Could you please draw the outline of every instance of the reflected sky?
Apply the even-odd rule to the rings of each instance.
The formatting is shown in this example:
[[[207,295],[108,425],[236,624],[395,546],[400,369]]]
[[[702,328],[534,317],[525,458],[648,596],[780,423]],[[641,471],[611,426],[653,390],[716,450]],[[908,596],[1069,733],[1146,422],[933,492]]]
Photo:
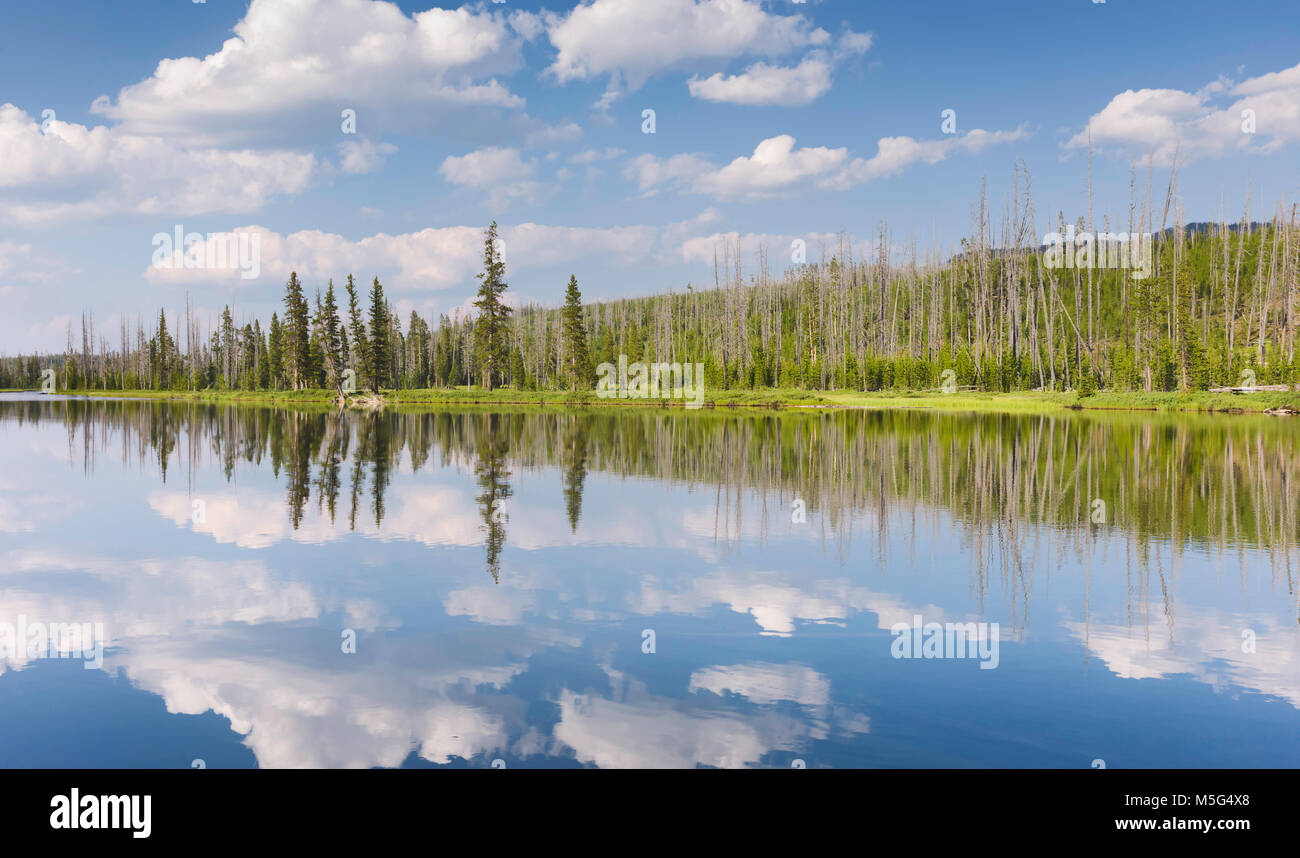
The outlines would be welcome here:
[[[1300,634],[1295,583],[1300,440],[1293,424],[1273,418],[1061,415],[1020,417],[891,412],[785,414],[430,410],[361,414],[0,395],[0,622],[102,623],[108,641],[102,665],[10,654],[0,662],[0,705],[8,726],[0,766],[241,766],[288,767],[452,766],[751,767],[1027,767],[1300,766]],[[989,671],[966,659],[894,659],[890,627],[919,615],[927,622],[998,622],[1001,660]],[[345,629],[355,633],[356,653],[344,652]],[[644,631],[654,630],[654,653],[643,652]]]

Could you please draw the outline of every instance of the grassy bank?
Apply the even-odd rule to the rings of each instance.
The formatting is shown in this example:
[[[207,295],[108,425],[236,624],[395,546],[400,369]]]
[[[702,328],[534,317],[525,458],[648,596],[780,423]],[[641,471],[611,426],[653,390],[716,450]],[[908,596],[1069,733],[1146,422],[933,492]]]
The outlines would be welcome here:
[[[1067,409],[1141,411],[1256,413],[1281,409],[1300,411],[1300,393],[1261,392],[1241,395],[1201,392],[1177,393],[1114,392],[1104,391],[1083,398],[1074,393],[1030,391],[999,393],[970,391],[947,394],[930,391],[858,392],[854,391],[820,392],[797,390],[735,390],[705,392],[704,407],[779,408],[920,408],[969,411],[1040,412]],[[524,405],[544,407],[681,407],[681,401],[599,399],[592,391],[530,391],[509,389],[453,388],[385,391],[384,397],[390,405]],[[255,391],[90,391],[60,391],[77,395],[155,399],[286,404],[335,402],[333,390]]]
[[[1285,409],[1300,411],[1300,393],[1261,392],[1241,395],[1201,392],[1163,392],[1103,391],[1084,397],[1072,392],[1027,391],[1003,393],[981,392],[965,392],[953,393],[895,391],[874,393],[842,392],[824,393],[823,397],[834,404],[849,407],[880,408],[933,408],[937,409],[1021,412],[1041,412],[1061,409],[1238,413],[1261,413],[1272,410]]]

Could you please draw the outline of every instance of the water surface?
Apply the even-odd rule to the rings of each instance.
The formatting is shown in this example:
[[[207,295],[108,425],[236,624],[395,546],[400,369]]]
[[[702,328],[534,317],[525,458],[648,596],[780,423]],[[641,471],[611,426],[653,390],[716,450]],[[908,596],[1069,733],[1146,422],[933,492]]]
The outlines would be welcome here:
[[[1300,625],[1297,620],[1299,434],[1293,421],[1262,417],[1060,414],[1025,416],[915,412],[745,413],[595,409],[586,412],[464,409],[361,413],[0,395],[0,623],[102,623],[103,661],[10,655],[0,661],[1,766],[318,767],[421,766],[885,767],[1300,766]],[[892,625],[922,621],[998,624],[998,666],[982,670],[978,659],[895,659]]]

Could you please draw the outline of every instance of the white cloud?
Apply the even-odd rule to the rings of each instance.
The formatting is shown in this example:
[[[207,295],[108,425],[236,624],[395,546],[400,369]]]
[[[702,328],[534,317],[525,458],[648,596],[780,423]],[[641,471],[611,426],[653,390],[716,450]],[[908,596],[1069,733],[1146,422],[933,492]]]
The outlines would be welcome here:
[[[384,164],[384,156],[397,152],[397,147],[386,143],[377,144],[367,138],[359,141],[346,141],[340,144],[340,168],[344,173],[355,174],[362,174],[376,171]]]
[[[548,37],[559,53],[549,70],[561,83],[608,76],[608,88],[598,105],[606,106],[626,91],[639,89],[655,73],[694,62],[724,60],[744,56],[782,56],[803,48],[827,45],[832,37],[801,15],[784,16],[767,13],[758,2],[747,0],[658,0],[652,4],[639,0],[596,0],[576,7],[565,16],[550,15],[547,20]]]
[[[690,95],[703,100],[748,105],[768,105],[795,106],[807,104],[828,91],[832,85],[830,62],[819,56],[808,56],[795,67],[772,66],[762,62],[753,64],[741,74],[725,76],[719,72],[707,78],[692,77],[688,82]]]
[[[665,158],[646,154],[631,159],[624,171],[625,177],[636,181],[639,189],[648,196],[656,194],[665,186],[678,186],[687,185],[695,179],[713,169],[713,165],[702,156],[691,154],[681,154]]]
[[[1113,97],[1107,106],[1090,118],[1083,129],[1064,144],[1069,150],[1088,146],[1090,132],[1092,144],[1102,150],[1109,148],[1137,157],[1150,154],[1156,164],[1170,165],[1176,151],[1181,162],[1224,157],[1236,153],[1272,153],[1300,139],[1300,63],[1293,67],[1246,80],[1238,84],[1222,77],[1194,93],[1171,89],[1128,90]],[[1245,133],[1243,113],[1253,110],[1256,133]]]
[[[440,171],[450,182],[475,187],[487,187],[495,183],[519,179],[531,176],[535,173],[535,163],[522,161],[518,149],[510,148],[488,147],[460,156],[450,156],[443,161]]]
[[[369,0],[253,0],[229,38],[211,55],[162,59],[150,77],[94,100],[90,113],[107,118],[109,125],[91,126],[59,121],[42,124],[13,104],[0,105],[0,189],[24,189],[23,196],[0,196],[0,219],[25,225],[79,218],[102,218],[132,213],[189,216],[215,212],[255,212],[277,196],[299,194],[336,170],[325,153],[337,149],[339,171],[353,174],[374,172],[396,148],[380,141],[386,129],[446,133],[459,138],[534,141],[578,139],[582,129],[572,122],[554,128],[523,113],[524,102],[496,78],[522,68],[521,37],[504,12],[469,5],[458,9],[434,8],[408,16],[394,4]]]
[[[1009,131],[988,132],[977,129],[964,135],[929,141],[903,137],[880,138],[875,157],[850,159],[847,148],[808,147],[797,148],[794,136],[780,135],[759,142],[751,156],[742,156],[719,168],[697,155],[680,155],[665,159],[644,155],[632,160],[624,173],[648,196],[668,186],[725,200],[753,200],[791,196],[804,189],[844,190],[900,171],[915,162],[938,163],[957,151],[979,152],[993,145],[1020,139],[1028,133],[1024,127]]]
[[[471,283],[482,262],[483,228],[476,226],[428,228],[412,233],[392,235],[382,233],[357,240],[317,230],[305,230],[284,235],[256,225],[235,227],[228,232],[257,234],[260,253],[260,278],[244,281],[237,266],[222,268],[145,268],[144,277],[150,283],[251,285],[283,282],[293,270],[307,283],[322,283],[333,277],[337,285],[349,272],[364,282],[377,275],[386,283],[393,279],[401,289],[443,289]],[[500,228],[510,272],[544,269],[586,258],[605,257],[620,265],[649,261],[664,242],[676,237],[684,225],[657,227],[638,225],[602,228],[551,226],[529,222]],[[189,251],[198,258],[220,258],[205,246],[221,239],[212,238],[200,250],[197,244]]]
[[[688,82],[690,95],[708,101],[750,105],[802,106],[811,102],[831,89],[833,69],[837,63],[868,50],[872,42],[871,34],[848,31],[839,37],[836,49],[831,52],[814,49],[794,67],[774,66],[762,61],[751,65],[741,75],[714,74],[707,78],[692,76]]]
[[[486,147],[461,156],[449,156],[443,162],[439,171],[448,182],[458,185],[488,191],[488,205],[498,209],[516,200],[535,201],[544,189],[542,184],[530,179],[536,172],[536,161],[524,160],[516,148]]]
[[[340,134],[340,112],[347,108],[357,110],[358,133],[373,133],[375,121],[399,122],[403,116],[429,118],[430,111],[478,107],[520,109],[524,102],[491,76],[511,72],[521,66],[517,39],[502,14],[490,10],[434,8],[408,16],[392,3],[363,0],[253,0],[228,41],[207,57],[185,57],[161,60],[150,77],[120,90],[115,100],[101,95],[92,110],[120,123],[125,132],[166,136],[209,145],[285,139],[286,132],[298,138],[316,128],[323,135]]]
[[[795,148],[795,138],[789,135],[781,135],[760,142],[750,157],[740,157],[718,170],[701,175],[694,183],[694,192],[712,195],[722,199],[752,199],[782,195],[796,188],[801,184],[828,175],[841,167],[849,154],[845,148],[832,149],[824,147]]]
[[[43,132],[38,121],[10,103],[0,107],[0,187],[25,191],[21,202],[11,198],[1,208],[4,218],[21,223],[39,223],[67,217],[100,217],[123,213],[193,215],[209,212],[243,212],[259,210],[271,197],[301,192],[311,184],[321,169],[315,155],[282,150],[225,150],[181,147],[157,137],[132,135],[101,127],[93,128],[55,120]],[[39,197],[29,192],[40,189]]]
[[[899,173],[906,167],[918,162],[934,165],[959,152],[977,154],[993,146],[1020,140],[1028,136],[1028,127],[1023,125],[1012,130],[991,132],[980,129],[974,129],[964,134],[950,136],[935,140],[919,140],[905,136],[882,138],[877,143],[877,154],[867,159],[858,158],[849,164],[844,173],[829,180],[829,187],[849,187]]]

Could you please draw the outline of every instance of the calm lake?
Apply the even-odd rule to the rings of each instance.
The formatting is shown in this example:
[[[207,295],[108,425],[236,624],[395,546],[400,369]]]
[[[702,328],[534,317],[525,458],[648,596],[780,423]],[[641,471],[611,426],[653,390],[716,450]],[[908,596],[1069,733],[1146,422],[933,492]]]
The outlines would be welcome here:
[[[0,642],[9,641],[0,666],[0,766],[9,767],[871,767],[1300,767],[1300,426],[1277,417],[1078,413],[1022,416],[891,411],[782,412],[456,409],[350,412],[0,394]],[[18,647],[23,629],[91,627],[100,646]],[[952,628],[983,635],[964,651]]]

